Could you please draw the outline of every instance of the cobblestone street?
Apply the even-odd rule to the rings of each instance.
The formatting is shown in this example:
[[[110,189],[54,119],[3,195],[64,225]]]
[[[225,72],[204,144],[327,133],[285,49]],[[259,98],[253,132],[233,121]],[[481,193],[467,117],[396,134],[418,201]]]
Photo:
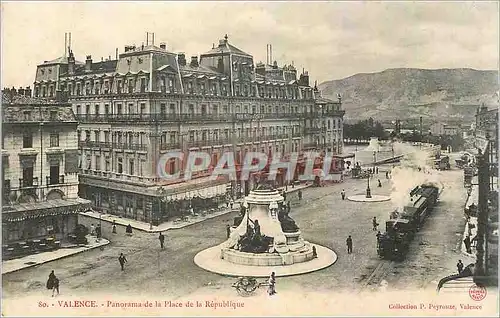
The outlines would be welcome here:
[[[220,243],[226,239],[225,225],[233,220],[234,213],[218,217],[181,229],[164,232],[166,236],[166,249],[160,250],[157,234],[135,231],[131,237],[125,235],[125,228],[119,225],[117,234],[111,234],[111,225],[103,221],[103,235],[112,242],[102,250],[98,249],[3,276],[4,299],[23,296],[48,294],[44,288],[47,276],[53,269],[61,280],[61,292],[65,295],[83,295],[88,293],[135,294],[156,294],[173,298],[211,291],[215,288],[218,294],[235,293],[230,286],[234,278],[225,277],[202,270],[192,262],[196,252]],[[292,211],[290,215],[296,220],[306,240],[331,248],[338,254],[338,261],[329,268],[311,274],[280,278],[278,289],[283,290],[301,290],[305,292],[329,292],[343,290],[359,290],[365,280],[380,262],[376,252],[376,239],[371,220],[375,216],[380,224],[379,229],[383,230],[383,225],[392,209],[391,202],[361,203],[341,199],[340,193],[344,188],[347,195],[365,192],[367,179],[359,180],[348,179],[342,184],[333,184],[318,188],[309,188],[303,191],[303,201],[298,201],[296,194],[292,195]],[[412,245],[408,260],[396,266],[386,279],[390,288],[401,288],[424,287],[444,275],[449,274],[450,262],[456,262],[457,257],[452,253],[460,238],[457,234],[463,224],[462,213],[462,198],[456,193],[462,193],[461,172],[457,170],[441,172],[447,186],[439,204]],[[387,195],[391,192],[390,180],[386,180],[384,174],[380,173],[382,188],[372,187],[372,193]],[[353,254],[347,255],[345,240],[349,234],[353,239]],[[123,273],[120,269],[117,258],[123,252],[128,260]],[[80,215],[80,222],[86,225],[95,224],[96,220]]]

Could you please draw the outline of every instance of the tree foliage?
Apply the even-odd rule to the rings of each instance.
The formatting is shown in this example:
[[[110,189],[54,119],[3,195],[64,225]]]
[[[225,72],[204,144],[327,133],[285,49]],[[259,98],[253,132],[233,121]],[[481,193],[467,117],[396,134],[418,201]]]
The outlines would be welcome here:
[[[374,120],[370,117],[369,119],[357,122],[353,124],[344,124],[344,137],[348,139],[355,140],[367,140],[373,137],[377,137],[380,139],[386,139],[390,136],[385,130],[383,126],[380,122]]]

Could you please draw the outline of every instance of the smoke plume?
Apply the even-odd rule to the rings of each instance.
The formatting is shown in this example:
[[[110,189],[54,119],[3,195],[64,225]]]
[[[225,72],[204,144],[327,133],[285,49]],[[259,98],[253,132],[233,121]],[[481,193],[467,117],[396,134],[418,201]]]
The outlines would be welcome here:
[[[401,143],[394,143],[394,149],[401,153],[406,154],[399,166],[393,168],[391,172],[392,176],[392,187],[391,200],[394,209],[398,212],[402,212],[405,205],[410,202],[410,193],[412,189],[423,184],[427,184],[436,186],[442,190],[442,186],[439,180],[439,175],[438,171],[434,169],[433,164],[434,157],[433,148],[426,146],[419,147]]]

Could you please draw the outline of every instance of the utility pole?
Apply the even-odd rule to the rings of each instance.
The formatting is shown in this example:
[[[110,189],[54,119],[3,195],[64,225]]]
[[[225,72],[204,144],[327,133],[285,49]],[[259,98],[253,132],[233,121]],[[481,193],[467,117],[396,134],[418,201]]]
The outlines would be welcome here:
[[[487,265],[487,250],[484,248],[487,246],[488,208],[489,184],[489,143],[484,149],[484,154],[480,149],[476,159],[478,170],[478,217],[477,240],[477,258],[474,273],[474,281],[477,285],[482,286],[486,285],[488,272]]]

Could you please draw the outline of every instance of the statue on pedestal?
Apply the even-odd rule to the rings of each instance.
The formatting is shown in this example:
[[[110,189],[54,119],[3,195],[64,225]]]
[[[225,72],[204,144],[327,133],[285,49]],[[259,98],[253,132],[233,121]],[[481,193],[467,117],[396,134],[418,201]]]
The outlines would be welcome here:
[[[279,213],[278,218],[281,224],[282,231],[286,233],[290,233],[297,232],[299,229],[295,222],[289,215],[289,210],[287,206],[283,205],[281,205]]]

